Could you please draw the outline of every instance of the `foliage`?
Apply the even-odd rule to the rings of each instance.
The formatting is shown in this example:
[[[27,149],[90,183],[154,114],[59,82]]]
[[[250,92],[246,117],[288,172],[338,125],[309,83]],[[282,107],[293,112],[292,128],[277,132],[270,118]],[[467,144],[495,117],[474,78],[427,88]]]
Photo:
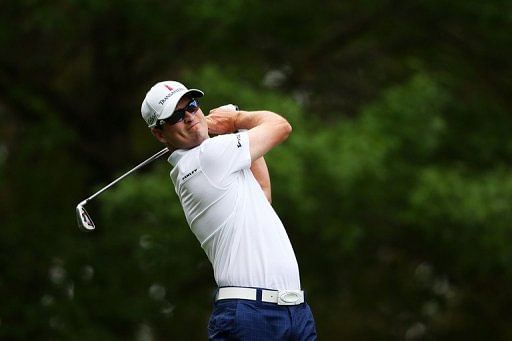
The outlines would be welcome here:
[[[266,156],[272,177],[273,205],[286,226],[300,264],[302,282],[315,315],[321,339],[378,340],[510,340],[511,294],[512,149],[511,128],[510,2],[502,1],[441,3],[435,0],[411,3],[387,1],[318,2],[285,0],[277,2],[239,1],[60,1],[4,1],[0,5],[0,228],[0,339],[39,340],[204,339],[215,284],[209,262],[188,228],[169,178],[169,166],[164,159],[129,177],[87,206],[99,229],[86,235],[75,227],[74,208],[79,201],[160,148],[137,113],[146,90],[159,79],[177,79],[207,92],[201,103],[203,110],[233,102],[248,110],[266,108],[285,115],[295,129],[289,139]]]

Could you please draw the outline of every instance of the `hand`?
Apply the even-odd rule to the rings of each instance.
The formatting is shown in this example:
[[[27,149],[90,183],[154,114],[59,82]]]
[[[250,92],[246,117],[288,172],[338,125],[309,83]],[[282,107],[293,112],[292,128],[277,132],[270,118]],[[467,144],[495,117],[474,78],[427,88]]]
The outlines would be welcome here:
[[[216,135],[223,134],[235,132],[237,129],[235,123],[237,117],[239,113],[236,106],[232,105],[226,105],[210,110],[208,117],[206,115],[206,121],[208,125],[208,133]]]

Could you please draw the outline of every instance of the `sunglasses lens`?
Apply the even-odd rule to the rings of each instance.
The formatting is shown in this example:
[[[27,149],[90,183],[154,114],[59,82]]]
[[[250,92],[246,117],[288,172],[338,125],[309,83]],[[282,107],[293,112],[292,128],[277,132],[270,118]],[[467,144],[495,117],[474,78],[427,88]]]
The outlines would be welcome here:
[[[195,100],[190,101],[185,108],[176,110],[170,118],[165,119],[165,121],[169,124],[173,125],[183,120],[186,114],[186,112],[191,112],[189,113],[195,114],[199,108],[199,103]]]
[[[183,110],[177,110],[179,111],[175,111],[173,115],[165,121],[168,123],[172,125],[173,125],[180,121],[184,119],[185,113],[185,111]]]
[[[187,111],[191,113],[195,113],[198,109],[199,108],[197,100],[193,100],[187,105],[186,110]]]

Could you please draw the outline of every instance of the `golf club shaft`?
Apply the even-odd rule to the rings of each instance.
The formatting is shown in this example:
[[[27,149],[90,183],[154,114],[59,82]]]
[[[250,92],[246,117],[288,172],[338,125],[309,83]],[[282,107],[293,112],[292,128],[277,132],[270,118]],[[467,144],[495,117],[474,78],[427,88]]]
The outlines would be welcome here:
[[[113,181],[109,184],[98,191],[83,201],[81,202],[85,205],[88,202],[121,180],[132,173],[133,172],[160,157],[164,154],[170,150],[166,147],[160,151],[149,158],[142,162],[132,169],[118,178]]]

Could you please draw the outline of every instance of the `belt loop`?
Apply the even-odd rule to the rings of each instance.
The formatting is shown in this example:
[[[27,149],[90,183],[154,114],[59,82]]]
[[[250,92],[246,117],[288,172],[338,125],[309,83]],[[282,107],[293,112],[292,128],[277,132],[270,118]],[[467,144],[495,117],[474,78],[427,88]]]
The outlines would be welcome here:
[[[262,289],[258,288],[256,290],[256,300],[260,302],[262,302]]]

